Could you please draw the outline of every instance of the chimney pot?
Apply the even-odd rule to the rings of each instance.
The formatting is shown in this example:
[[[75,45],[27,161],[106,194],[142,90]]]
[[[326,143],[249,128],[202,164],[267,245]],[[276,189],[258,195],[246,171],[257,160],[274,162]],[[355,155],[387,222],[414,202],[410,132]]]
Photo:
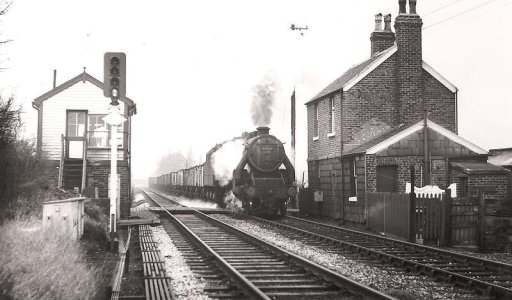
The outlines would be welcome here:
[[[412,14],[417,14],[416,12],[416,8],[417,0],[409,0],[409,13]]]
[[[388,14],[384,16],[384,31],[391,31],[391,14]]]
[[[375,15],[375,31],[381,31],[382,29],[382,14],[380,13]]]
[[[405,14],[406,12],[406,0],[399,0],[399,14]]]

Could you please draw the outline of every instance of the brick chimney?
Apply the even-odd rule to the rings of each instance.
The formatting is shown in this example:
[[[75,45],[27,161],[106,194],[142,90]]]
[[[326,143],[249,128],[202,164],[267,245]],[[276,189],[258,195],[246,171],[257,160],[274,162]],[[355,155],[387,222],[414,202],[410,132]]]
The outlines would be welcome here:
[[[375,29],[372,33],[370,38],[371,42],[371,57],[376,53],[383,51],[389,47],[393,46],[395,39],[395,34],[391,30],[391,14],[384,16],[384,30],[382,27],[382,14],[380,13],[375,16]]]
[[[422,20],[416,12],[416,0],[409,0],[409,13],[406,12],[406,0],[399,0],[399,13],[395,20],[395,27],[397,46],[397,63],[398,97],[399,122],[403,124],[409,124],[420,121],[423,117],[424,111],[422,67]]]

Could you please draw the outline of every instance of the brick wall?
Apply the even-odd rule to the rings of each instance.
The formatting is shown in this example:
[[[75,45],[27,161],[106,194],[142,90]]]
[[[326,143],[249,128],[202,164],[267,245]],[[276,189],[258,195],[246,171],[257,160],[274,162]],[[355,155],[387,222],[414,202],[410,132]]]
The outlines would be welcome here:
[[[335,127],[334,136],[328,136],[330,127],[329,120],[330,108],[330,97],[324,98],[314,103],[307,106],[308,133],[307,137],[308,141],[308,159],[323,159],[337,157],[341,157],[341,135],[340,116],[339,118],[340,113],[341,103],[340,99],[341,97],[339,93],[333,95],[335,103]],[[318,105],[319,121],[319,131],[318,140],[312,140],[316,135],[314,128],[315,117],[314,110],[314,105]]]
[[[373,31],[370,38],[371,42],[371,55],[372,55],[376,53],[381,52],[387,49],[393,45],[395,41],[395,36],[393,32],[389,31]]]
[[[425,108],[429,113],[429,119],[430,119],[438,124],[451,131],[457,133],[457,124],[456,97],[454,93],[453,93],[440,82],[427,72],[423,71],[424,96]]]
[[[398,119],[396,69],[396,58],[394,54],[349,90],[344,92],[342,110],[342,138],[344,143],[355,143],[359,144],[379,133],[379,129],[393,127],[398,125]]]
[[[87,188],[93,188],[98,187],[98,194],[99,198],[109,198],[108,189],[108,183],[110,175],[110,162],[96,165],[90,163],[87,167]],[[120,176],[121,180],[120,184],[121,188],[120,194],[121,218],[127,218],[129,215],[129,211],[131,203],[131,199],[129,198],[130,192],[130,185],[128,181],[128,170],[127,166],[123,166],[118,164],[117,172]]]
[[[377,192],[376,172],[377,166],[397,166],[398,193],[405,193],[406,182],[410,182],[411,174],[410,169],[411,165],[415,165],[415,181],[417,187],[421,185],[421,178],[423,167],[423,157],[419,156],[406,156],[386,157],[370,155],[367,155],[366,164],[366,176],[368,179],[366,185],[366,190],[370,192]]]

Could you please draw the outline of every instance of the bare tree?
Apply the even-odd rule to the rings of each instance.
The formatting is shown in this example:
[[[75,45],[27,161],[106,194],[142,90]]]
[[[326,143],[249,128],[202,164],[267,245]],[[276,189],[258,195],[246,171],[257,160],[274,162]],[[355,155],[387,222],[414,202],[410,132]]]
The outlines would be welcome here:
[[[11,1],[0,0],[0,17],[4,16],[8,11],[12,5],[13,2]],[[12,41],[13,40],[7,39],[0,39],[0,46],[8,43]],[[0,67],[0,71],[5,69],[6,68]],[[0,61],[0,62],[4,62],[2,61]]]

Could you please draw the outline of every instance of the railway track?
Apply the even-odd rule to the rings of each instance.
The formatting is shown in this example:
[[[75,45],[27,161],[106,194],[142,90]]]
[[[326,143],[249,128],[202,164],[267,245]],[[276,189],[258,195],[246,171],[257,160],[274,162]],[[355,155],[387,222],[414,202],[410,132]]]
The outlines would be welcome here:
[[[512,265],[483,259],[458,253],[406,242],[325,224],[288,216],[281,220],[269,220],[240,214],[239,218],[246,218],[261,222],[280,230],[284,235],[299,235],[301,239],[333,253],[350,252],[365,256],[372,260],[404,269],[414,274],[424,275],[475,291],[485,296],[490,296],[500,299],[512,299]]]
[[[264,299],[393,299],[393,298],[338,274],[286,251],[262,241],[258,238],[240,231],[229,225],[197,211],[190,214],[172,214],[167,210],[167,220],[164,225],[165,229],[190,261],[192,269],[197,272],[198,277],[210,275],[218,281],[210,283],[205,291],[209,296]],[[152,200],[164,207],[163,198]],[[193,261],[193,257],[197,257],[197,261]],[[150,198],[151,193],[146,192]]]

